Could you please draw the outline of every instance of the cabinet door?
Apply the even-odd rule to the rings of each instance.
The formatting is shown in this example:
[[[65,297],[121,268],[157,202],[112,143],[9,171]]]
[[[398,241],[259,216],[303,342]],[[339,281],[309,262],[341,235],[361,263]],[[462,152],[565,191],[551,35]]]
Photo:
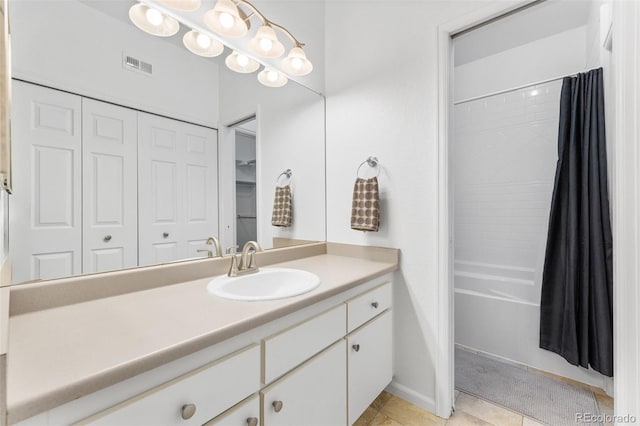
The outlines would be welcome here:
[[[347,336],[348,346],[348,372],[349,406],[349,425],[353,424],[379,394],[392,380],[392,314],[390,309]]]
[[[83,273],[99,272],[138,266],[137,234],[137,113],[133,110],[88,99],[82,99],[83,131]]]
[[[10,232],[14,282],[38,279],[47,279],[81,273],[82,216],[81,209],[81,97],[15,80],[13,84],[12,153],[12,163],[20,166],[13,169],[13,194],[9,201]]]
[[[260,418],[260,399],[258,395],[256,395],[240,403],[214,419],[204,424],[204,426],[257,426],[261,425]]]
[[[336,426],[345,425],[347,420],[346,403],[346,343],[343,339],[288,374],[273,384],[261,391],[261,400],[263,407],[263,426],[325,426],[329,425]]]
[[[138,153],[139,211],[139,259],[141,265],[161,263],[201,255],[195,252],[199,248],[205,248],[205,242],[209,236],[218,235],[217,142],[217,131],[145,113],[138,113],[139,149]]]

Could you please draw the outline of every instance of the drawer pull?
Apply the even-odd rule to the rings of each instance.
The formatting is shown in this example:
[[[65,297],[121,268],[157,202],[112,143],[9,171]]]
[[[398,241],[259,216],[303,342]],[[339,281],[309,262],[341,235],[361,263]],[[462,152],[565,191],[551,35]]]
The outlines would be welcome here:
[[[181,411],[181,415],[182,419],[187,420],[191,418],[195,414],[196,410],[196,405],[194,404],[187,404],[182,407]]]
[[[162,236],[164,237],[162,238],[167,238],[169,237],[169,233],[167,232],[163,232]]]
[[[354,344],[353,346],[352,344],[352,348],[355,352],[359,352],[360,348],[360,345],[358,344]]]
[[[379,305],[378,302],[374,302],[370,304],[372,305],[371,306],[375,309],[377,309]]]
[[[281,401],[275,401],[272,403],[275,413],[280,412],[283,407],[283,402]]]
[[[112,236],[111,235],[107,235],[103,238],[104,242],[109,242],[112,238]]]
[[[247,425],[250,426],[257,426],[258,424],[258,419],[255,417],[251,417],[247,418]]]

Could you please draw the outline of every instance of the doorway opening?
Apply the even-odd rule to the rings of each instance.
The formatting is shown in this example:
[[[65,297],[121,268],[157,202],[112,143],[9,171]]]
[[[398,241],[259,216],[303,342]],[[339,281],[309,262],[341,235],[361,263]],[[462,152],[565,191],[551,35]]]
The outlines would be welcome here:
[[[439,415],[448,409],[441,401],[453,401],[458,410],[470,409],[477,397],[484,403],[492,402],[509,413],[549,424],[559,424],[560,419],[546,417],[530,398],[522,398],[510,407],[508,399],[514,396],[501,380],[490,381],[511,374],[519,380],[532,380],[531,385],[549,392],[554,382],[558,382],[559,399],[569,406],[582,397],[587,410],[613,415],[613,401],[605,395],[613,390],[612,380],[592,371],[572,366],[555,354],[538,349],[538,330],[540,311],[540,293],[551,197],[557,157],[558,118],[562,77],[600,67],[605,69],[605,93],[609,91],[610,52],[601,43],[601,2],[544,1],[530,3],[527,7],[501,15],[485,16],[483,24],[468,23],[445,33],[451,60],[443,63],[446,76],[441,78],[441,87],[449,87],[446,103],[440,107],[448,111],[449,124],[444,132],[444,172],[440,179],[448,184],[448,194],[441,198],[441,209],[448,217],[448,228],[442,235],[450,257],[443,256],[440,273],[448,278],[450,288],[444,298],[453,309],[446,320],[456,327],[439,335],[451,342],[451,354],[456,354],[449,370],[458,390],[439,388],[436,402]],[[472,388],[473,381],[493,383],[484,389]],[[493,376],[471,377],[479,370],[494,372]]]
[[[242,248],[247,241],[257,241],[257,176],[256,169],[257,165],[256,144],[256,133],[257,129],[255,116],[249,120],[245,121],[234,128],[235,132],[235,174],[236,178],[235,183],[236,191],[236,228],[235,243]]]

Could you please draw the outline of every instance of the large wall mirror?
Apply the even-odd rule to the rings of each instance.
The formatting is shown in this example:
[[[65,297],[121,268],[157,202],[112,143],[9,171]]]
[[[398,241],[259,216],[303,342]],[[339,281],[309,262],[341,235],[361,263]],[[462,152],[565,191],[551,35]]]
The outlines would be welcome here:
[[[217,236],[223,249],[256,239],[264,249],[325,240],[325,97],[293,80],[281,88],[265,87],[257,81],[256,74],[236,74],[223,63],[230,50],[215,58],[203,58],[186,50],[181,39],[191,29],[183,24],[176,36],[161,38],[144,33],[132,24],[127,13],[135,1],[57,0],[36,1],[9,0],[12,41],[12,142],[13,192],[9,200],[9,246],[14,283],[156,264],[208,256],[207,238]],[[275,188],[288,186],[292,194],[292,222],[279,223],[274,216]],[[316,3],[287,3],[290,15],[292,6],[312,20]],[[204,1],[200,12],[193,12],[190,19],[201,19],[199,14],[213,7],[213,1]],[[304,24],[297,35],[304,40]]]

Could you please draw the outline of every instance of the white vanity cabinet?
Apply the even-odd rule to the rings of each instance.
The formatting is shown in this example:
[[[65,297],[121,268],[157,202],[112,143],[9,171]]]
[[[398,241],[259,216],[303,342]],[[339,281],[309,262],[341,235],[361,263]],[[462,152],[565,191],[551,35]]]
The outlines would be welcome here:
[[[124,402],[80,422],[76,425],[152,425],[156,426],[167,425],[201,425],[258,390],[260,370],[260,346],[254,345],[244,350],[230,355]]]
[[[392,316],[391,283],[378,279],[354,288],[278,319],[263,324],[245,333],[130,379],[61,406],[18,424],[29,425],[153,425],[264,426],[351,426],[392,379]],[[139,390],[131,393],[131,386]]]
[[[392,314],[391,310],[392,302],[391,284],[387,283],[352,299],[347,301],[349,333],[347,337],[349,425],[353,424],[377,396],[392,381]]]
[[[346,346],[346,340],[342,339],[330,347],[271,385],[261,391],[261,396],[263,412],[263,426],[310,426],[345,425],[347,412],[347,389],[345,356]]]

